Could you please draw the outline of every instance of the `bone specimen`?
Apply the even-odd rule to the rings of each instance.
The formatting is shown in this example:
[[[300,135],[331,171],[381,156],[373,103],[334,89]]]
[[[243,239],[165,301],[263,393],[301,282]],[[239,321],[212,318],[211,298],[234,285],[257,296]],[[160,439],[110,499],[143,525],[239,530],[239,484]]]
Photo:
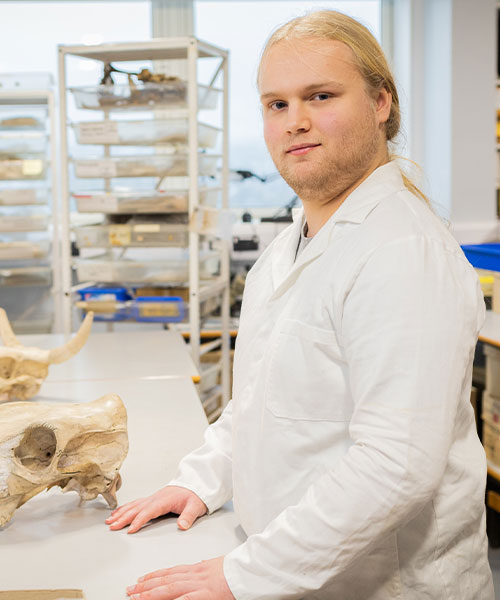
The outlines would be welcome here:
[[[89,312],[76,335],[63,346],[50,350],[44,350],[36,348],[24,347],[14,335],[4,310],[0,307],[0,336],[6,346],[0,346],[0,402],[14,399],[27,400],[36,394],[48,373],[49,364],[61,363],[67,360],[81,349],[89,336],[93,318],[93,313]]]
[[[11,518],[15,510],[31,498],[44,490],[56,486],[61,487],[63,492],[77,491],[82,501],[93,499],[101,494],[112,509],[117,506],[116,493],[121,483],[119,470],[128,452],[127,415],[122,401],[118,395],[109,394],[92,402],[79,404],[71,403],[58,404],[21,402],[0,405],[0,527],[4,526]]]

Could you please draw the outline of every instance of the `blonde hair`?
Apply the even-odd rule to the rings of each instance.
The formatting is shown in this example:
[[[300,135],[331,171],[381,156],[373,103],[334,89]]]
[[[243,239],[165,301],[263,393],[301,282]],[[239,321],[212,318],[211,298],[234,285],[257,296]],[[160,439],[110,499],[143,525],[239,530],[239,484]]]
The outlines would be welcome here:
[[[393,75],[383,51],[376,39],[367,28],[354,19],[340,12],[332,10],[318,10],[293,19],[281,26],[271,34],[264,47],[261,57],[258,74],[259,79],[261,65],[269,49],[278,42],[296,39],[316,38],[327,39],[342,42],[352,50],[356,64],[369,92],[374,94],[384,88],[392,95],[392,102],[389,117],[385,124],[385,133],[387,142],[394,140],[400,130],[401,118],[399,98]],[[404,183],[408,190],[430,204],[428,199],[408,177],[402,170],[401,172]],[[393,160],[397,157],[391,155],[389,159]]]

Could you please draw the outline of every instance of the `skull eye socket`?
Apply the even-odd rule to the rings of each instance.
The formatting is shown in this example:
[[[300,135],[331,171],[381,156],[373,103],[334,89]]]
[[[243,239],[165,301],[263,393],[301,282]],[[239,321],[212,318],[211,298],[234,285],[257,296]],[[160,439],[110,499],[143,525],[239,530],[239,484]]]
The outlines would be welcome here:
[[[48,467],[52,461],[56,450],[57,442],[54,432],[50,427],[44,426],[36,426],[26,431],[20,444],[15,450],[15,455],[19,460],[23,466],[33,471],[39,471]]]

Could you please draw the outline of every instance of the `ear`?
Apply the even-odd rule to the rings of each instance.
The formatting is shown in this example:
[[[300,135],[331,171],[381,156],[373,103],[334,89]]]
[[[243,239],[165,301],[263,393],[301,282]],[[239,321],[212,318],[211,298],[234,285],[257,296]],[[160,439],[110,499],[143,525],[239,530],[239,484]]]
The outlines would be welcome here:
[[[392,104],[392,95],[386,88],[382,88],[377,94],[375,98],[376,115],[378,119],[379,124],[386,123],[389,117]]]

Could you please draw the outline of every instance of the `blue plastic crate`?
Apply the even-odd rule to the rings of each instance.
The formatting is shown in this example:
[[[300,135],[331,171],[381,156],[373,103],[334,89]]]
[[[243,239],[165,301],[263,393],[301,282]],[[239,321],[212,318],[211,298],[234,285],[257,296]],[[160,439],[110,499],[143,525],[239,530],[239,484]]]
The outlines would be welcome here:
[[[112,313],[103,313],[95,312],[94,319],[97,322],[115,322],[125,320],[129,318],[129,307],[126,303],[133,299],[125,287],[111,287],[89,286],[78,290],[81,300],[98,302],[101,301],[115,301],[118,303],[124,303],[123,307],[118,309]],[[82,310],[82,318],[85,316],[86,312]]]
[[[495,271],[500,271],[500,243],[484,243],[486,244],[464,245],[463,244],[462,249],[469,262],[476,268]]]
[[[180,322],[184,319],[185,309],[185,305],[184,301],[181,297],[169,296],[142,296],[135,299],[131,308],[130,317],[139,322]]]

